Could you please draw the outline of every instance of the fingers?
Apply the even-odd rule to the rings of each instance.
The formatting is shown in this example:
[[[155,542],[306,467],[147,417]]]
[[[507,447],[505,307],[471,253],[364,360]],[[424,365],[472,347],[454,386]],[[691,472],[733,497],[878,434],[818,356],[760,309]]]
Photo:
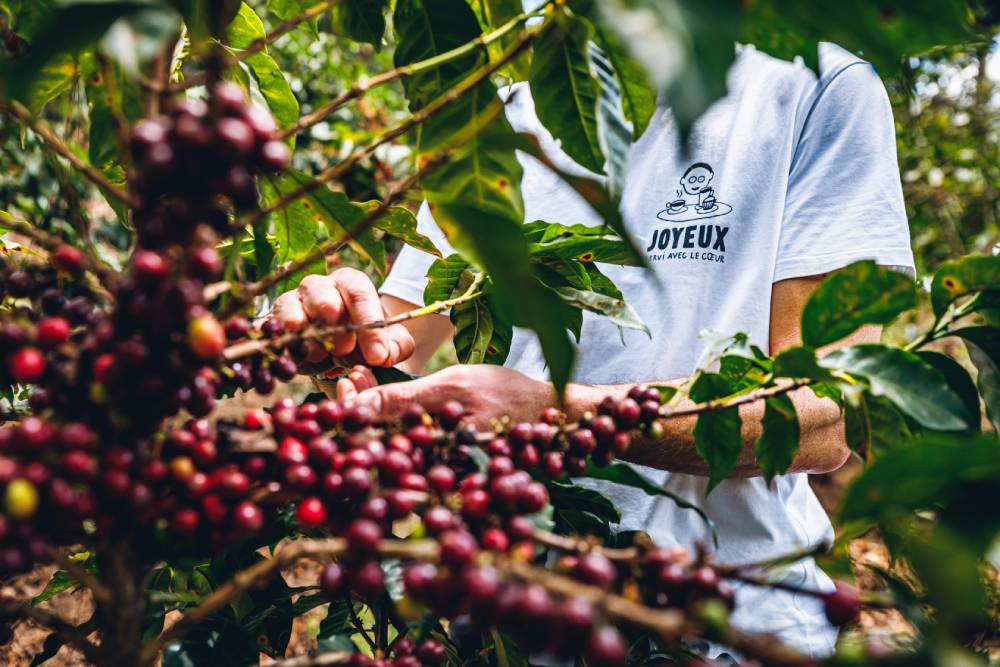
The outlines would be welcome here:
[[[345,310],[343,299],[335,284],[333,276],[315,275],[309,275],[302,280],[297,289],[304,312],[311,321],[331,325],[336,324],[343,314]]]
[[[299,331],[304,327],[308,320],[301,301],[296,291],[291,291],[283,294],[277,298],[274,304],[271,315],[279,320],[287,331]]]
[[[338,399],[348,402],[354,402],[360,392],[378,386],[378,382],[371,370],[368,367],[357,365],[350,370],[347,376],[339,380],[336,387]]]
[[[379,297],[370,279],[362,272],[350,269],[343,269],[334,273],[331,277],[339,290],[348,311],[352,323],[356,325],[367,325],[384,320],[384,315]],[[380,366],[389,366],[398,362],[394,359],[402,352],[399,343],[387,330],[394,327],[387,327],[378,329],[362,330],[357,333],[357,339],[363,356],[369,364]]]

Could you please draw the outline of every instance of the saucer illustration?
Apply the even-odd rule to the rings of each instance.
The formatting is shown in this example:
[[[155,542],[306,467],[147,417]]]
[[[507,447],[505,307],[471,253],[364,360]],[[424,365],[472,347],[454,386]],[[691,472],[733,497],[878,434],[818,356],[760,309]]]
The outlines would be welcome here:
[[[656,217],[661,220],[674,223],[685,222],[717,217],[729,214],[733,210],[731,206],[723,202],[715,201],[711,206],[699,205],[692,206],[684,205],[683,207],[677,208],[669,204],[662,210],[658,212]]]

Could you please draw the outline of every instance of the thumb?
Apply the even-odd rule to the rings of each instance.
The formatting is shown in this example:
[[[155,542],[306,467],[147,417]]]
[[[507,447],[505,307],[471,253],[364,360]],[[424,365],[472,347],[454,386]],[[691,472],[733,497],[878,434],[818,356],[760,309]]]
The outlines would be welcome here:
[[[421,402],[426,392],[421,380],[414,381],[394,383],[372,387],[358,393],[355,400],[356,404],[368,406],[380,419],[387,420],[399,418],[409,406]]]

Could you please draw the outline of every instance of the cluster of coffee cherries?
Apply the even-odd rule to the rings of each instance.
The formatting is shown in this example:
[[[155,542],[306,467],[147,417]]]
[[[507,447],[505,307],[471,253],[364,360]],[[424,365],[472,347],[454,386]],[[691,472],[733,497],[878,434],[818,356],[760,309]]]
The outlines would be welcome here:
[[[50,561],[52,544],[70,542],[82,536],[82,521],[92,515],[96,505],[96,498],[91,487],[77,485],[81,469],[91,465],[86,474],[97,472],[97,464],[89,461],[98,442],[94,433],[86,424],[72,422],[57,426],[37,416],[27,416],[15,425],[0,427],[0,495],[3,512],[0,516],[0,575],[14,574],[25,571],[35,564]],[[80,464],[85,457],[89,463]]]
[[[167,244],[189,245],[201,225],[224,235],[228,230],[230,212],[256,207],[258,196],[254,176],[260,173],[274,173],[287,167],[291,156],[288,146],[275,138],[276,126],[269,110],[249,103],[241,86],[230,82],[220,82],[211,87],[208,101],[192,98],[174,102],[166,115],[145,120],[132,129],[131,142],[137,175],[133,183],[142,203],[135,213],[135,225],[140,243],[146,248],[157,248]]]
[[[376,651],[375,655],[371,657],[359,652],[352,654],[347,663],[351,667],[434,667],[441,664],[445,657],[445,646],[439,641],[430,637],[417,642],[408,635],[403,635],[395,639],[389,646],[387,651]]]

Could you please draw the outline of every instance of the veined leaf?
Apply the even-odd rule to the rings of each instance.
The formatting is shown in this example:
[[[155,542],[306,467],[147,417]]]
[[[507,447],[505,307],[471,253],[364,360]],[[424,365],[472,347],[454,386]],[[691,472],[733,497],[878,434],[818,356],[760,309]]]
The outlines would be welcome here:
[[[755,457],[763,475],[769,484],[774,476],[785,473],[791,465],[798,450],[800,432],[796,409],[790,397],[786,394],[768,397],[765,401],[765,411],[762,420],[763,431],[754,444]]]
[[[814,349],[803,346],[796,346],[781,351],[774,359],[772,370],[774,376],[801,379],[808,379],[819,382],[827,381],[831,379],[829,371],[819,365]]]
[[[735,56],[740,10],[736,0],[703,0],[699,3],[680,0],[607,0],[598,4],[598,17],[604,29],[615,33],[620,42],[638,62],[642,63],[654,87],[664,94],[685,143],[695,121],[714,102],[726,94],[726,76]]]
[[[483,296],[455,306],[451,310],[451,321],[455,326],[454,343],[459,363],[470,364],[483,363],[502,364],[507,358],[513,335],[512,326],[490,308],[490,297]]]
[[[470,264],[458,254],[452,254],[445,258],[435,260],[429,268],[427,274],[427,282],[423,296],[425,305],[454,298],[457,294],[458,285],[463,278],[463,273],[469,271],[469,280],[471,281]]]
[[[560,143],[562,150],[580,165],[595,173],[603,173],[604,156],[599,143],[596,113],[599,90],[596,79],[591,75],[588,57],[588,44],[592,31],[585,21],[560,14],[537,39],[530,77],[530,85],[539,119]]]
[[[616,523],[621,520],[621,514],[612,501],[597,491],[571,483],[557,482],[552,482],[548,484],[550,501],[556,511],[569,509],[573,510],[584,511],[603,521]]]
[[[977,385],[994,428],[1000,431],[1000,331],[995,327],[980,326],[964,328],[951,333],[964,339],[971,360],[978,370]],[[975,414],[978,415],[978,403]]]
[[[966,417],[971,431],[978,432],[980,429],[981,415],[979,395],[976,386],[967,370],[959,363],[947,355],[930,350],[921,350],[915,353],[925,362],[940,372],[944,377],[949,386],[962,401],[966,409]],[[972,358],[974,365],[977,361]]]
[[[966,410],[961,400],[948,385],[943,375],[912,353],[900,349],[874,344],[868,344],[841,348],[833,351],[820,360],[820,364],[826,368],[846,371],[867,378],[873,395],[886,397],[902,411],[922,425],[933,430],[958,431],[968,428]]]
[[[385,14],[389,9],[389,0],[340,0],[332,7],[333,15],[333,28],[335,33],[356,41],[370,43],[380,50],[386,29],[386,19]]]
[[[397,0],[393,18],[393,28],[396,34],[396,49],[394,55],[394,63],[397,67],[428,59],[463,45],[478,36],[481,32],[476,16],[465,0]],[[403,82],[411,110],[416,111],[455,84],[486,61],[481,50],[473,50],[468,54],[447,61],[439,66],[407,77]]]
[[[741,418],[737,406],[702,413],[699,417],[693,432],[697,453],[709,464],[709,478],[706,494],[729,476],[736,466],[742,451]],[[701,373],[690,388],[689,397],[698,404],[732,395],[734,390],[730,382],[717,373]]]
[[[276,62],[265,50],[248,57],[245,62],[253,74],[261,94],[271,111],[278,126],[283,129],[298,121],[299,111],[298,101]],[[263,23],[250,6],[241,2],[237,15],[226,29],[226,38],[229,47],[238,50],[246,49],[253,42],[266,36]]]
[[[5,62],[0,74],[0,98],[20,100],[31,103],[31,89],[38,83],[53,91],[66,84],[59,71],[60,63],[66,63],[65,58],[76,54],[98,41],[118,19],[149,9],[151,5],[142,1],[114,1],[94,0],[90,2],[54,5],[39,14],[29,36],[31,47],[29,53],[13,62]],[[54,63],[56,69],[49,72],[56,77],[44,77],[45,69]],[[34,100],[36,110],[44,97]]]
[[[631,123],[633,138],[638,139],[646,129],[652,116],[656,109],[656,93],[649,81],[646,72],[640,64],[629,56],[615,35],[607,30],[597,27],[596,36],[601,52],[613,68],[618,85],[622,109],[627,119]]]
[[[649,329],[630,305],[622,300],[607,296],[594,291],[585,291],[569,287],[559,287],[554,290],[568,305],[601,315],[613,323],[622,327],[640,330],[651,336]]]
[[[430,239],[417,231],[417,221],[412,212],[402,207],[393,207],[386,211],[375,221],[373,226],[415,248],[440,258],[441,253]],[[368,215],[380,205],[378,201],[370,201],[360,204]]]
[[[879,396],[861,395],[856,404],[847,401],[845,408],[845,433],[848,446],[869,461],[873,460],[911,440],[913,433],[900,411],[888,400]]]
[[[961,297],[970,295],[976,292],[988,290],[1000,293],[1000,256],[968,256],[963,258],[946,262],[940,266],[934,275],[931,288],[931,301],[935,314],[941,316],[951,302]]]
[[[867,260],[855,263],[825,278],[809,299],[803,310],[801,319],[802,339],[806,345],[817,348],[839,340],[866,324],[887,324],[900,313],[916,305],[916,291],[912,280],[901,272],[877,266],[874,261]]]
[[[532,254],[541,253],[550,253],[566,259],[582,262],[597,262],[624,265],[637,265],[627,242],[606,227],[594,227],[580,224],[572,225],[535,221],[524,226],[525,232],[530,242],[529,249]]]

